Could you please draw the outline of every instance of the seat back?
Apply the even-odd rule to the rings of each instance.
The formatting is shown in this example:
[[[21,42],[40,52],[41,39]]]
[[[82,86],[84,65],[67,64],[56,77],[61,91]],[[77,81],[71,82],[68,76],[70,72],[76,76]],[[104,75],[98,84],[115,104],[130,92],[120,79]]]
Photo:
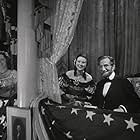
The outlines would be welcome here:
[[[135,89],[135,91],[138,95],[140,98],[140,77],[128,77],[127,79],[132,83]]]

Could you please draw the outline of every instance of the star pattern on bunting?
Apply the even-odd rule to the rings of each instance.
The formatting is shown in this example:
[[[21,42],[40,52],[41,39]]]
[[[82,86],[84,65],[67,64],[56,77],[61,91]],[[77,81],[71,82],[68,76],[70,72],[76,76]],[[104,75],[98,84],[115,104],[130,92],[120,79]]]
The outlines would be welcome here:
[[[6,120],[3,124],[3,128],[6,128],[7,127],[7,123]]]
[[[41,110],[42,114],[45,115],[45,109],[42,105]]]
[[[52,125],[54,125],[55,121],[54,119],[52,122]]]
[[[66,106],[58,106],[58,108],[63,109],[61,108],[66,108]]]
[[[72,135],[70,133],[72,132],[68,131],[65,135],[70,139],[72,139]]]
[[[50,105],[51,104],[49,100],[46,102],[45,103],[46,105]]]
[[[92,111],[86,111],[87,113],[86,118],[88,118],[92,121],[93,121],[92,118],[92,116],[96,114],[97,113],[95,113]]]
[[[1,125],[4,121],[6,117],[3,115],[0,117],[0,123]]]
[[[127,128],[125,129],[129,129],[129,128],[133,130],[133,133],[135,131],[134,127],[138,125],[140,125],[134,122],[132,116],[128,122],[128,120],[124,120],[127,124]]]
[[[4,100],[4,105],[6,105],[8,101],[9,100]]]
[[[109,132],[109,130],[111,135],[117,132],[118,130],[120,133],[120,137],[125,135],[126,133],[125,137],[133,137],[134,134],[139,135],[137,132],[140,130],[139,123],[140,125],[140,120],[137,119],[137,121],[135,120],[135,116],[129,114],[118,114],[111,111],[107,111],[105,110],[101,111],[97,109],[85,108],[74,106],[61,105],[59,104],[51,106],[49,104],[47,108],[45,103],[44,106],[41,106],[40,110],[45,121],[46,117],[50,118],[49,124],[50,124],[48,129],[52,134],[54,130],[55,131],[58,131],[64,135],[69,139],[72,139],[79,138],[82,140],[87,140],[93,137],[92,132],[97,130],[97,132],[101,130],[105,131],[103,132],[105,137],[108,137]],[[50,112],[47,113],[47,109],[49,109],[50,107]],[[100,133],[96,133],[98,134],[96,135],[100,137]],[[91,131],[89,135],[89,130]],[[83,132],[84,130],[84,133],[80,133]],[[81,130],[79,130],[80,127]],[[77,130],[78,129],[78,131],[74,131]],[[85,132],[88,131],[87,133]]]
[[[77,115],[78,114],[77,111],[81,109],[72,108],[71,114],[75,113]]]
[[[114,119],[110,117],[111,115],[112,114],[105,115],[107,114],[103,114],[103,115],[105,119],[103,122],[108,124],[108,126],[110,126],[110,122],[114,120]]]

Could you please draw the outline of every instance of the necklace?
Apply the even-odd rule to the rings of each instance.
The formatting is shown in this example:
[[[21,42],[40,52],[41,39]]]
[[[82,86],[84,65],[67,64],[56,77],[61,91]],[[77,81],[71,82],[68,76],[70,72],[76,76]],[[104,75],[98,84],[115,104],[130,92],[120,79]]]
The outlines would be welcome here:
[[[0,72],[1,75],[7,72],[8,70],[7,68],[4,72]]]
[[[76,86],[79,85],[79,81],[78,80],[74,80],[73,82]]]
[[[6,78],[10,73],[10,70],[6,69],[4,72],[0,73],[0,79]]]

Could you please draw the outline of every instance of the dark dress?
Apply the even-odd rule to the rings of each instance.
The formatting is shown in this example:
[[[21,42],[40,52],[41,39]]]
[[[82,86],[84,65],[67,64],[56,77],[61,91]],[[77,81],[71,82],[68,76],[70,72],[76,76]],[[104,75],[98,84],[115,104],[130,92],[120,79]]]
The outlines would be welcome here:
[[[74,104],[79,102],[81,103],[85,103],[83,102],[88,101],[89,98],[92,97],[93,92],[94,94],[95,88],[95,82],[93,80],[86,82],[80,82],[70,78],[65,74],[64,74],[59,78],[59,82],[60,88],[63,92],[62,96],[61,94],[62,99],[62,103],[65,104]],[[88,90],[85,89],[89,88],[88,89]]]

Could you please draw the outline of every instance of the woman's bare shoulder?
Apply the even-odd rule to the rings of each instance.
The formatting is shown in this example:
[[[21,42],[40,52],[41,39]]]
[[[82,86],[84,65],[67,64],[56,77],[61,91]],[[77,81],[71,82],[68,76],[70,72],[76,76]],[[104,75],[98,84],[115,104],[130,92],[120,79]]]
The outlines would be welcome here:
[[[69,78],[73,78],[74,76],[74,70],[70,70],[66,72],[66,74]]]
[[[90,81],[93,80],[92,76],[90,74],[86,72],[86,79],[88,83]]]

